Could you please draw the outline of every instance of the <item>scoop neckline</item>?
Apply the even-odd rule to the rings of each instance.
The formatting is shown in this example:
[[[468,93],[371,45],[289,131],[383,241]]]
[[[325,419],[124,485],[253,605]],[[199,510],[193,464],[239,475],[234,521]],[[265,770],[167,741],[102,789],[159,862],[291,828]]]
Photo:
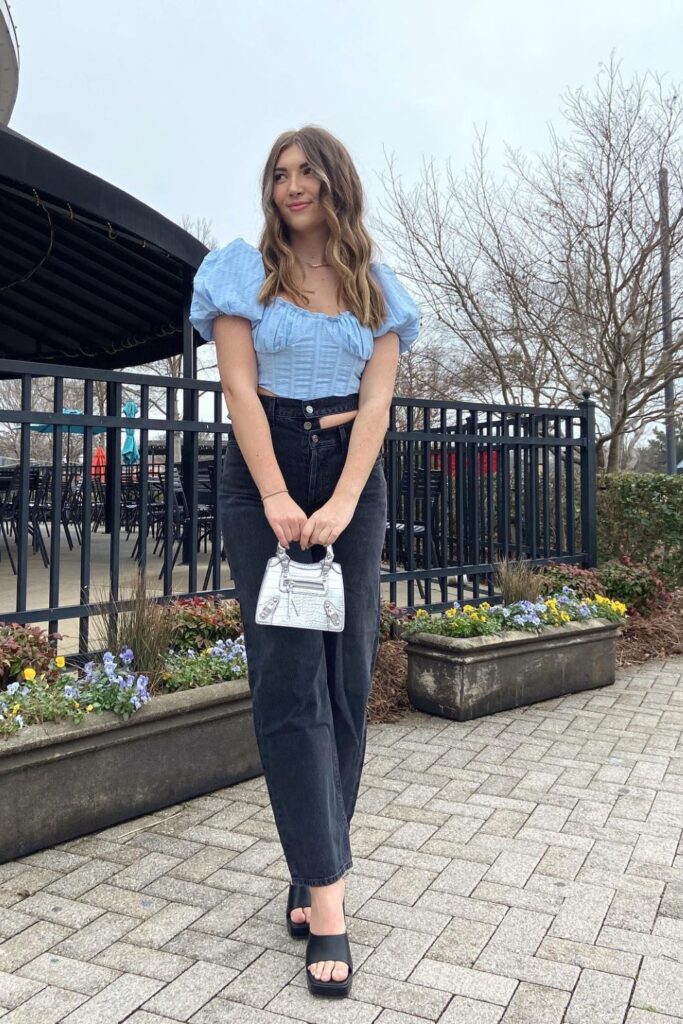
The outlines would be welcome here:
[[[275,296],[274,301],[282,303],[295,309],[309,316],[315,316],[331,320],[338,320],[345,316],[355,316],[351,310],[345,310],[338,314],[327,314],[320,311],[310,310],[299,306],[281,296]]]
[[[355,314],[350,310],[345,310],[338,314],[327,314],[321,311],[309,310],[297,305],[281,296],[275,296],[274,301],[282,303],[293,308],[306,315],[331,320],[340,320],[341,318],[350,316],[355,318]],[[253,245],[241,236],[238,236],[239,240],[243,242],[248,248],[258,255],[264,281],[265,279],[265,269],[261,252],[258,247]]]

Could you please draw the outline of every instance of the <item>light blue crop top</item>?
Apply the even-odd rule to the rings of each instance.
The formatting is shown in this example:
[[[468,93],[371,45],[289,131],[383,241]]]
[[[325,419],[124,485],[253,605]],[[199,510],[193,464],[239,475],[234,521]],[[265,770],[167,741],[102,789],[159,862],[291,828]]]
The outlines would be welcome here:
[[[401,353],[407,350],[420,333],[420,311],[389,265],[371,261],[370,270],[382,284],[389,312],[377,331],[362,325],[350,310],[334,316],[305,309],[280,296],[270,304],[259,304],[256,297],[266,275],[260,251],[239,236],[222,248],[208,252],[196,273],[190,315],[191,323],[206,341],[213,341],[213,320],[222,313],[245,317],[252,322],[252,338],[258,364],[258,384],[280,396],[303,399],[331,395],[347,395],[358,391],[362,372],[373,351],[373,339],[391,331],[398,333]]]

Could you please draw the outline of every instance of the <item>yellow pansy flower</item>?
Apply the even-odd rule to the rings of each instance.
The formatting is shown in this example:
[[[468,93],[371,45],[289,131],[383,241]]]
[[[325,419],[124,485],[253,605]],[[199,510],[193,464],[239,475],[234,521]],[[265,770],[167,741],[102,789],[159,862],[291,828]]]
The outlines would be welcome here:
[[[88,704],[86,708],[86,712],[92,712],[94,709],[92,704]]]
[[[36,670],[32,668],[24,668],[23,673],[24,679],[27,681],[31,681],[35,679],[36,674]]]
[[[55,665],[60,669],[65,667],[65,660],[64,656],[59,655],[55,657]]]

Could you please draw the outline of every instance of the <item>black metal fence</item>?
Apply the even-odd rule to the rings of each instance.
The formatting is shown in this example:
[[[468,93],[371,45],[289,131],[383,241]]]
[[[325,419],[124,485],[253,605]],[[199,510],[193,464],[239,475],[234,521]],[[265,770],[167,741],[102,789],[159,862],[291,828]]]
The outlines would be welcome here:
[[[92,597],[93,544],[106,545],[108,602],[97,601],[98,613],[113,611],[120,601],[121,567],[130,556],[152,577],[152,563],[161,581],[160,599],[214,593],[236,597],[222,549],[218,515],[218,484],[226,435],[230,432],[219,382],[50,365],[52,411],[37,411],[33,401],[33,381],[46,375],[42,364],[0,360],[0,376],[17,376],[22,384],[17,408],[0,408],[0,429],[18,431],[18,465],[0,469],[0,621],[41,622],[54,632],[66,620],[78,620],[78,650],[88,652]],[[526,557],[538,565],[550,560],[596,565],[596,507],[594,405],[587,396],[577,409],[550,409],[394,398],[382,459],[388,485],[388,521],[381,579],[394,603],[415,608],[415,586],[422,606],[439,611],[454,601],[495,599],[494,562],[499,556]],[[66,432],[73,429],[74,417],[63,413],[65,380],[81,394],[82,458],[71,462],[64,462]],[[32,456],[32,425],[45,424],[52,430],[52,461],[40,466]],[[121,432],[132,426],[140,432],[139,461],[130,467],[121,463]],[[93,465],[93,430],[105,428],[106,466]],[[59,600],[68,558],[70,581],[78,571],[78,601]],[[134,398],[141,414],[134,421],[121,413],[124,401]],[[104,413],[94,411],[95,388],[106,393]],[[14,579],[15,599],[7,585]]]

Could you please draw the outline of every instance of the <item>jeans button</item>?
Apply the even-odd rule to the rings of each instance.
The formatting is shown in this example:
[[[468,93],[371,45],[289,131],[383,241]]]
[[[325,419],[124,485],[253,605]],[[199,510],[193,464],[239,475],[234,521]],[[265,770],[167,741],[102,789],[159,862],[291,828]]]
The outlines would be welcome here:
[[[311,440],[315,443],[317,443],[319,439],[318,437],[319,436],[314,434],[312,435],[311,436]]]
[[[305,430],[310,430],[312,425],[311,421],[306,420],[303,425]]]
[[[309,414],[313,413],[313,406],[309,404],[310,405],[306,405],[305,410],[306,413]]]

